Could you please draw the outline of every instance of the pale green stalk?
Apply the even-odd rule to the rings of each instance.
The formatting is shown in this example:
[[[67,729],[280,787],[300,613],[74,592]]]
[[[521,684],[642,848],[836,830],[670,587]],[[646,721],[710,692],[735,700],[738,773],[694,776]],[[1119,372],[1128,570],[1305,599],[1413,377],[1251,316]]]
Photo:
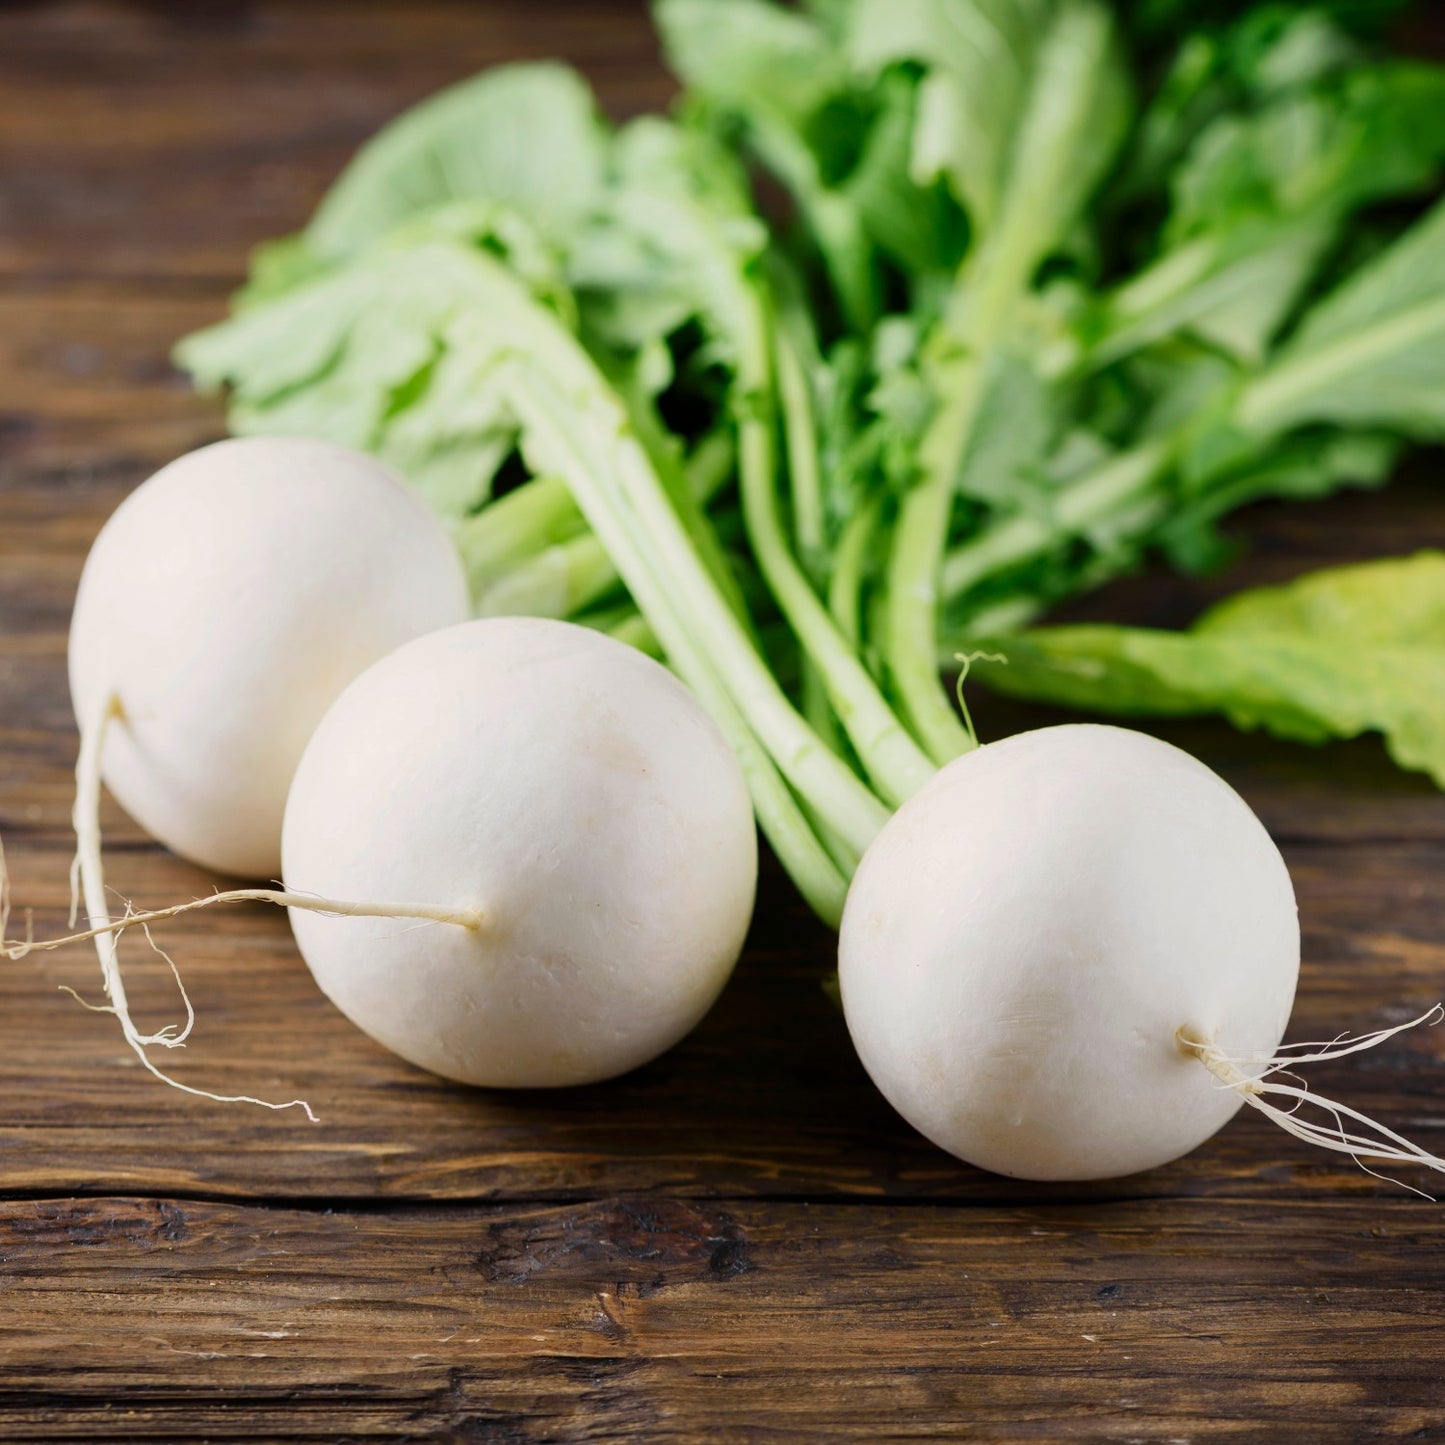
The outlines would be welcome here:
[[[1008,176],[998,213],[962,265],[946,317],[930,343],[928,362],[939,409],[920,447],[920,477],[903,500],[888,569],[886,631],[887,662],[913,730],[934,761],[941,765],[976,745],[941,686],[937,668],[940,582],[957,484],[974,430],[980,397],[982,369],[991,352],[1006,340],[1011,323],[1039,267],[1088,194],[1080,183],[1081,147],[1094,144],[1089,135],[1113,47],[1112,18],[1103,7],[1079,0],[1061,5],[1041,42],[1029,94],[1007,162]]]

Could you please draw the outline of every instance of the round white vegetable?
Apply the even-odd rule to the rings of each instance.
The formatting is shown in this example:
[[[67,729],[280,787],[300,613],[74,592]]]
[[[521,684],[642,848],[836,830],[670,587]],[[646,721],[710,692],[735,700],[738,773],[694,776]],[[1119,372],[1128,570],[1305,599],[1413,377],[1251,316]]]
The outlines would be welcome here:
[[[262,437],[224,441],[183,456],[151,477],[124,501],[100,532],[83,570],[69,640],[71,694],[82,729],[93,726],[113,695],[120,705],[104,741],[103,778],[133,819],[173,850],[212,870],[248,876],[275,876],[279,870],[281,823],[291,776],[314,727],[343,687],[367,666],[404,642],[468,616],[467,587],[457,552],[436,516],[384,465],[349,449],[311,439]]]
[[[849,893],[840,938],[840,984],[848,1025],[865,1067],[894,1108],[931,1140],[968,1162],[1005,1175],[1042,1180],[1076,1180],[1119,1176],[1157,1166],[1188,1152],[1218,1130],[1244,1102],[1179,1043],[1179,1031],[1239,1058],[1272,1057],[1289,1018],[1299,965],[1298,919],[1291,881],[1278,850],[1252,811],[1223,780],[1185,752],[1139,732],[1099,725],[1070,725],[1030,732],[983,747],[949,764],[894,816],[864,857]]]
[[[742,769],[719,730],[690,693],[658,663],[612,639],[572,624],[519,617],[477,620],[415,641],[375,665],[349,686],[320,724],[297,771],[284,821],[284,871],[288,887],[344,898],[426,898],[445,908],[480,910],[481,925],[473,930],[376,919],[337,919],[292,909],[297,942],[321,988],[353,1023],[421,1068],[473,1085],[525,1087],[582,1084],[626,1072],[669,1048],[698,1022],[721,990],[741,949],[753,905],[757,868],[755,825]]]

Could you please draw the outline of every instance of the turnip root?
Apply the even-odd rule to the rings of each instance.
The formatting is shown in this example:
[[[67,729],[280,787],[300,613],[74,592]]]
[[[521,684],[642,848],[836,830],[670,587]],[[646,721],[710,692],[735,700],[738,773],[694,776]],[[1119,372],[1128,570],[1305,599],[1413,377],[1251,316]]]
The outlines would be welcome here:
[[[172,850],[218,873],[267,878],[279,871],[281,821],[292,774],[313,729],[341,689],[369,664],[415,636],[466,618],[468,602],[462,565],[439,520],[386,467],[360,453],[309,438],[254,438],[225,441],[185,455],[152,476],[124,501],[100,532],[83,570],[70,634],[69,669],[76,718],[91,737],[100,719],[112,714],[100,766],[106,783],[133,819]]]
[[[149,1070],[188,1092],[218,1097],[161,1075],[146,1055],[147,1045],[183,1043],[193,1021],[188,999],[186,1024],[143,1035],[130,1017],[103,877],[99,822],[102,777],[135,820],[174,851],[220,873],[273,876],[279,872],[281,825],[289,784],[306,742],[327,707],[356,673],[403,642],[467,616],[467,587],[460,559],[439,521],[390,470],[366,455],[302,437],[228,440],[183,456],[151,477],[126,499],[101,530],[83,570],[69,639],[71,693],[81,732],[75,811],[77,849],[72,892],[72,922],[82,892],[109,1000],[129,1045]]]
[[[450,1079],[487,1086],[560,1086],[604,1079],[643,1064],[676,1042],[702,1017],[726,981],[743,944],[756,887],[756,829],[742,769],[719,729],[683,685],[653,660],[605,636],[571,624],[530,618],[489,618],[417,639],[373,666],[349,686],[316,729],[297,771],[286,810],[283,847],[287,886],[344,898],[421,897],[481,915],[475,929],[436,929],[371,918],[337,920],[293,909],[292,923],[302,952],[323,991],[359,1027],[403,1058]]]
[[[896,814],[865,857],[849,893],[840,939],[840,983],[848,1025],[867,1071],[901,1114],[930,1139],[967,1161],[1002,1174],[1033,1179],[1075,1180],[1128,1174],[1164,1163],[1194,1148],[1221,1127],[1244,1102],[1180,1044],[1183,1036],[1251,1060],[1273,1057],[1290,1016],[1301,946],[1293,887],[1279,851],[1249,807],[1216,774],[1181,750],[1138,732],[1093,724],[1041,729],[985,746],[949,764]]]
[[[928,1138],[962,1159],[1001,1174],[1046,1181],[1115,1177],[1162,1165],[1202,1144],[1246,1102],[1297,1138],[1356,1159],[1415,1164],[1445,1172],[1445,1161],[1346,1105],[1310,1094],[1294,1071],[1304,1064],[1349,1055],[1445,1014],[1438,1006],[1416,1020],[1360,1036],[1280,1047],[1296,986],[1301,946],[1293,888],[1279,851],[1245,802],[1210,769],[1177,748],[1130,729],[1088,724],[1041,729],[980,748],[947,765],[892,818],[863,859],[848,895],[840,936],[840,987],[848,1026],[865,1067],[893,1106]],[[1313,1105],[1325,1118],[1314,1122],[1301,1111]]]

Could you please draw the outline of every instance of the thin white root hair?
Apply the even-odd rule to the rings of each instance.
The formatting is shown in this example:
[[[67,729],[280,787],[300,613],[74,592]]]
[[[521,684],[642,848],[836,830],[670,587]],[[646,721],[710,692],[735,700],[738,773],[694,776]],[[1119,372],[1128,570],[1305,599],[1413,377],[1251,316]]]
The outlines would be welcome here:
[[[81,902],[81,857],[78,849],[72,857],[69,867],[69,905],[66,925],[73,930],[78,922]]]
[[[58,989],[70,997],[83,1008],[92,1012],[114,1015],[115,1009],[109,1005],[96,1004],[89,1001],[72,986],[65,984],[58,984]]]
[[[7,936],[11,908],[11,893],[8,872],[5,859],[3,839],[0,839],[0,942]]]
[[[72,819],[77,844],[72,876],[78,873],[83,899],[99,959],[105,991],[129,1045],[150,1068],[143,1051],[151,1044],[174,1045],[174,1026],[151,1035],[140,1034],[132,1020],[119,963],[116,929],[110,919],[103,873],[99,816],[101,785],[101,764],[105,739],[110,723],[124,716],[119,698],[112,692],[105,697],[95,716],[82,726],[76,774],[77,787]],[[5,949],[7,957],[18,958],[41,946],[28,938],[26,944]],[[128,908],[121,928],[133,919]]]
[[[182,1026],[166,1025],[156,1037],[168,1047],[180,1047],[184,1045],[195,1025],[195,1012],[188,993],[173,957],[157,943],[148,924],[142,923],[141,928],[151,949],[163,959],[169,968],[186,1012],[186,1023]]]
[[[1293,1072],[1300,1064],[1337,1059],[1377,1045],[1404,1031],[1445,1020],[1445,1007],[1437,1005],[1419,1017],[1393,1027],[1351,1037],[1342,1035],[1329,1044],[1316,1042],[1282,1046],[1276,1054],[1266,1058],[1230,1055],[1211,1041],[1195,1038],[1182,1027],[1175,1036],[1182,1051],[1196,1058],[1223,1087],[1238,1092],[1247,1103],[1271,1119],[1281,1129],[1306,1143],[1351,1157],[1364,1171],[1383,1179],[1389,1178],[1367,1167],[1364,1160],[1412,1164],[1445,1173],[1445,1159],[1431,1153],[1383,1124],[1344,1104],[1310,1093],[1306,1085],[1283,1083],[1273,1076],[1300,1077]],[[1299,1117],[1305,1106],[1314,1106],[1329,1116],[1332,1124]],[[1431,1198],[1424,1190],[1401,1184],[1416,1194]],[[1274,1099],[1291,1100],[1290,1107],[1281,1107]]]
[[[1445,1020],[1445,1005],[1438,1004],[1419,1017],[1389,1028],[1351,1037],[1343,1033],[1332,1040],[1282,1045],[1274,1057],[1266,1059],[1234,1058],[1236,1063],[1262,1066],[1267,1074],[1286,1070],[1293,1064],[1331,1060],[1371,1048],[1398,1034],[1420,1026],[1431,1026]]]
[[[28,938],[22,942],[0,942],[0,954],[15,961],[32,952],[47,951],[90,940],[119,935],[134,926],[147,930],[149,925],[223,903],[260,902],[333,916],[418,920],[423,923],[451,925],[474,931],[483,927],[484,913],[476,909],[451,909],[430,905],[408,904],[373,904],[331,899],[293,890],[254,888],[221,891],[165,908],[140,912],[129,911],[121,917],[81,931],[44,941]]]
[[[150,924],[221,903],[257,901],[341,916],[408,918],[475,929],[483,924],[482,912],[406,904],[365,904],[321,898],[285,889],[235,889],[167,908],[138,913],[127,905],[121,919],[111,918],[104,879],[99,815],[104,743],[110,723],[125,716],[118,696],[111,692],[81,730],[73,821],[77,848],[71,867],[70,926],[73,930],[82,899],[90,927],[57,939],[35,940],[28,915],[24,942],[7,942],[11,891],[0,844],[0,956],[13,960],[79,942],[94,941],[108,1005],[90,1004],[69,988],[64,989],[91,1011],[110,1012],[119,1020],[125,1040],[144,1068],[162,1082],[185,1093],[220,1103],[246,1103],[272,1110],[301,1109],[313,1124],[319,1120],[308,1103],[300,1099],[279,1103],[245,1095],[222,1095],[183,1083],[159,1069],[146,1054],[148,1046],[181,1047],[195,1024],[195,1013],[174,960],[157,945],[150,932]],[[119,960],[118,940],[127,928],[141,927],[152,947],[164,958],[178,986],[187,1016],[184,1025],[170,1024],[152,1034],[141,1034],[132,1020]]]

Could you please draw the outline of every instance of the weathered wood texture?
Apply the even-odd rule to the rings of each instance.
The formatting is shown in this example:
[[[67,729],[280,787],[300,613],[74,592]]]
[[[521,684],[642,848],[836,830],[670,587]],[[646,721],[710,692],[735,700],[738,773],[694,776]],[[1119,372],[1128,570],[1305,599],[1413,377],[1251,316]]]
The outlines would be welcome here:
[[[1087,1189],[1019,1185],[958,1166],[913,1136],[872,1091],[821,988],[831,944],[772,872],[738,980],[695,1036],[651,1068],[593,1091],[503,1097],[449,1087],[404,1066],[355,1033],[316,993],[278,914],[245,909],[180,920],[168,931],[201,1017],[176,1073],[206,1087],[310,1098],[322,1124],[181,1098],[142,1075],[106,1017],[82,1012],[56,985],[95,989],[94,962],[82,948],[0,969],[0,1438],[878,1439],[883,1438],[1365,1438],[1445,1435],[1445,1214],[1246,1117],[1174,1167]],[[84,551],[110,508],[158,463],[221,432],[218,409],[193,397],[165,360],[175,336],[218,315],[252,242],[295,226],[352,146],[393,112],[439,85],[506,57],[560,53],[584,66],[616,114],[662,104],[669,93],[640,4],[250,3],[202,5],[60,3],[0,7],[0,821],[18,893],[46,932],[63,922],[74,733],[64,684],[64,628]],[[1166,730],[1237,784],[1283,842],[1299,888],[1307,953],[1293,1038],[1401,1021],[1445,994],[1445,799],[1365,743],[1314,752],[1199,724]],[[1254,512],[1245,525],[1259,545],[1228,583],[1284,577],[1327,560],[1445,545],[1436,456],[1386,494]],[[1417,1033],[1318,1073],[1317,1083],[1445,1147],[1445,1031]],[[166,855],[107,805],[111,883],[143,904],[201,892],[213,881]],[[1213,586],[1154,576],[1123,584],[1091,607],[1138,620],[1184,620]],[[148,1022],[175,1012],[169,983],[142,952],[133,966],[135,1004]],[[981,699],[980,723],[995,734],[1040,720],[1040,714]]]
[[[410,1437],[435,1432],[470,1441],[1049,1438],[1059,1433],[1128,1440],[1362,1438],[1397,1432],[1429,1439],[1436,1420],[1445,1300],[1421,1278],[1419,1260],[1445,1241],[1440,1218],[1397,1200],[1376,1202],[1365,1226],[1358,1207],[1327,1199],[1270,1206],[1159,1201],[1131,1206],[920,1207],[699,1202],[628,1198],[561,1208],[459,1208],[332,1214],[126,1198],[0,1206],[8,1307],[0,1328],[0,1382],[13,1428],[49,1432],[64,1401],[66,1427],[86,1440],[193,1430],[210,1438]],[[76,1318],[85,1318],[94,1347],[76,1353]]]

